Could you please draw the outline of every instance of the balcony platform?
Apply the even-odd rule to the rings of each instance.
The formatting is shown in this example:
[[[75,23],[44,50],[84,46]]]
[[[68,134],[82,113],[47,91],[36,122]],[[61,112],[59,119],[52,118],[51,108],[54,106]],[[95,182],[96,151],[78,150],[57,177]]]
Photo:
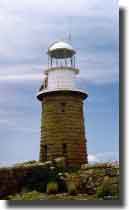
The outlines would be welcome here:
[[[36,96],[37,96],[37,98],[41,101],[42,101],[44,96],[54,94],[58,94],[67,95],[72,94],[77,95],[81,95],[83,99],[83,100],[87,98],[88,97],[88,93],[83,90],[79,89],[54,89],[56,90],[48,89],[44,89],[40,91],[39,91]]]

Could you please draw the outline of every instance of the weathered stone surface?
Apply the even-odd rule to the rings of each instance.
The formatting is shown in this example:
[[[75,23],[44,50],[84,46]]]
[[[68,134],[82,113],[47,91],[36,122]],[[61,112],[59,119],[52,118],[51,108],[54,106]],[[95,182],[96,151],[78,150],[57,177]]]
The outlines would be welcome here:
[[[87,164],[87,168],[84,170],[81,169],[75,172],[67,172],[63,173],[63,169],[58,175],[62,180],[68,184],[69,182],[73,182],[75,185],[78,192],[78,193],[91,194],[95,194],[97,188],[102,186],[106,182],[108,186],[112,188],[112,192],[115,193],[117,190],[119,193],[119,176],[116,172],[113,176],[107,175],[102,172],[106,170],[106,168],[107,168],[113,171],[115,167],[107,165],[103,165],[98,167],[92,165],[92,169]],[[26,174],[31,174],[32,170],[37,168],[39,171],[39,168],[48,168],[53,171],[55,167],[60,169],[60,167],[64,166],[64,158],[60,157],[53,161],[48,161],[43,163],[39,162],[37,162],[33,164],[18,164],[14,167],[0,168],[0,198],[5,197],[6,195],[18,193],[19,192],[25,187],[23,182],[24,176],[28,175]],[[119,171],[119,167],[116,167],[117,171]]]
[[[87,156],[86,145],[85,134],[83,114],[83,99],[82,95],[76,94],[78,95],[73,94],[70,90],[68,95],[64,95],[61,93],[45,95],[43,98],[42,105],[41,129],[40,155],[40,161],[53,160],[53,159],[58,157],[63,156],[65,157],[68,165],[80,165],[87,162]]]

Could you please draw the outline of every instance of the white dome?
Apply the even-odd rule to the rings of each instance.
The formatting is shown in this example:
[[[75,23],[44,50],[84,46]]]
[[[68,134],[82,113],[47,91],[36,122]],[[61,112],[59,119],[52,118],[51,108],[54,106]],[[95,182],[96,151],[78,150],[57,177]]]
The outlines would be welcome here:
[[[50,46],[48,50],[51,51],[58,49],[66,49],[72,51],[70,50],[74,51],[74,50],[71,45],[67,43],[62,41],[57,41],[59,42],[56,42],[51,45]]]
[[[59,42],[54,42],[53,45],[52,43],[48,49],[48,54],[49,54],[53,57],[57,58],[70,57],[75,54],[75,51],[71,45],[67,43],[62,41],[57,41]]]

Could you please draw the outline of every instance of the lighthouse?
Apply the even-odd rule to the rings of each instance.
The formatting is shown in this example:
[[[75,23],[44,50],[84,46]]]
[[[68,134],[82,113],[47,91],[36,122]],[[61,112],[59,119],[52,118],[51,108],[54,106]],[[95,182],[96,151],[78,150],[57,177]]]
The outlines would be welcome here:
[[[75,59],[76,52],[70,44],[63,41],[59,41],[53,43],[49,46],[47,51],[48,57],[48,67],[45,71],[45,78],[37,94],[37,98],[40,100],[42,108],[41,119],[41,129],[40,152],[40,161],[42,162],[54,159],[58,157],[65,157],[68,166],[77,166],[88,162],[87,155],[87,143],[85,129],[84,121],[83,102],[87,98],[88,94],[84,91],[77,88],[75,83],[76,79],[76,75],[79,74],[79,70],[76,66],[76,57]]]

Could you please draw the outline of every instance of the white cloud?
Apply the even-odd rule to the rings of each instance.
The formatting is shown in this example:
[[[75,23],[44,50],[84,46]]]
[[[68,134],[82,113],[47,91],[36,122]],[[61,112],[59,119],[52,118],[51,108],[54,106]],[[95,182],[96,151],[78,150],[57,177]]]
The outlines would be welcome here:
[[[99,161],[96,156],[97,155],[89,154],[88,157],[88,161],[91,162],[98,162]]]
[[[55,1],[47,0],[36,0],[38,1],[32,0],[24,0],[20,1],[14,0],[1,0],[0,4],[1,6],[2,7],[9,12],[17,12],[23,11],[26,9],[29,13],[30,14],[35,9],[39,11],[40,13],[41,11],[45,14],[61,15],[79,15],[96,14],[101,14],[106,15],[105,11],[112,12],[113,6],[114,4],[114,7],[117,3],[117,0],[112,1],[112,0],[105,1],[104,4],[102,1],[100,4],[100,0],[90,0],[90,4],[88,0],[80,0],[75,3],[75,1],[73,0],[53,0]],[[112,13],[109,15],[113,15]]]
[[[119,156],[118,152],[114,152],[116,151],[112,152],[106,152],[94,154],[89,154],[88,157],[89,162],[107,162],[119,160]]]
[[[39,81],[43,80],[44,76],[43,74],[38,73],[36,74],[27,74],[17,75],[19,74],[13,75],[0,75],[0,81],[24,81],[33,80],[31,81],[36,80],[41,80]]]
[[[98,157],[99,161],[103,162],[104,160],[108,161],[112,161],[117,160],[119,159],[119,155],[118,152],[114,151],[115,152],[108,152],[98,153],[97,155],[97,159]]]
[[[77,55],[80,68],[80,75],[86,78],[86,80],[97,84],[111,82],[118,79],[118,66],[115,64],[119,62],[115,60],[117,56],[115,50],[116,39],[118,39],[117,34],[117,0],[110,0],[100,3],[100,0],[90,0],[90,4],[88,0],[80,0],[75,3],[75,1],[61,0],[49,1],[51,0],[24,0],[20,1],[14,0],[0,0],[0,23],[1,27],[0,42],[0,73],[3,74],[3,73],[7,74],[7,78],[3,75],[0,76],[0,80],[8,80],[12,81],[21,80],[36,80],[40,79],[38,75],[32,76],[35,64],[42,66],[42,70],[47,62],[47,56],[45,55],[48,45],[52,42],[63,37],[67,38],[67,33],[70,29],[71,31],[73,39],[72,41],[79,50]],[[11,75],[12,71],[16,75]],[[22,74],[26,73],[26,75]]]

